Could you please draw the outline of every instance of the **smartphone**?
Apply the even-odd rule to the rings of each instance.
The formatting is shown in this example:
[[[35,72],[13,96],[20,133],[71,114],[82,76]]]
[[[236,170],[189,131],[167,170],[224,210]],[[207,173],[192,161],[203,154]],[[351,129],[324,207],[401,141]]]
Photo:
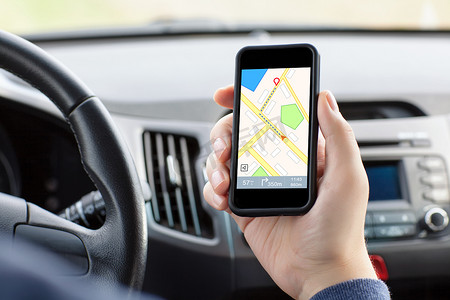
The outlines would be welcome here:
[[[236,56],[236,69],[234,98],[232,150],[230,169],[230,177],[229,206],[234,213],[241,216],[304,215],[314,204],[316,197],[316,163],[318,127],[317,118],[317,102],[319,90],[319,54],[314,46],[307,44],[292,44],[290,45],[252,46],[241,49]]]

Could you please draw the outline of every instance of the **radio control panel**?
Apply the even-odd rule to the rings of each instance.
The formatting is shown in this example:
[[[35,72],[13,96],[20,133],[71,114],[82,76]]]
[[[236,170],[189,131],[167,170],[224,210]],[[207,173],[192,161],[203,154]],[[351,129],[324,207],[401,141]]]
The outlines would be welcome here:
[[[416,157],[406,157],[381,161],[373,160],[364,161],[369,179],[371,192],[369,196],[369,204],[365,222],[365,237],[370,241],[408,239],[420,239],[442,235],[448,227],[449,220],[448,213],[450,206],[450,200],[448,176],[444,159],[438,156],[420,156]]]
[[[417,232],[417,219],[414,212],[405,210],[406,211],[391,211],[367,212],[366,217],[364,234],[367,239],[375,239],[396,238],[414,236]]]

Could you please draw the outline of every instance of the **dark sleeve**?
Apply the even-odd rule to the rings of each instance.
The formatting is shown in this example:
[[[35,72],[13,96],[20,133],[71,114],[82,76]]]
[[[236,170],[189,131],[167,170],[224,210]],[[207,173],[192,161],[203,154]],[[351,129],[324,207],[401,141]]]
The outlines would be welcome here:
[[[390,294],[388,288],[384,282],[380,280],[370,279],[356,279],[340,283],[333,286],[327,288],[321,291],[312,297],[311,300],[379,300],[386,300],[390,299]]]

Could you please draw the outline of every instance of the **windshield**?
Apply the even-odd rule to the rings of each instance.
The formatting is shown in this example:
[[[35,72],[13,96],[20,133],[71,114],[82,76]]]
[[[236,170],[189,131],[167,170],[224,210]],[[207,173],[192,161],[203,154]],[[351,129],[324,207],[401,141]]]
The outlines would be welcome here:
[[[187,0],[29,0],[2,0],[0,12],[0,28],[18,34],[31,34],[49,32],[71,31],[114,28],[145,27],[162,24],[195,24],[197,30],[212,30],[207,26],[223,24],[239,30],[239,26],[247,28],[271,29],[277,26],[295,29],[342,29],[407,30],[450,30],[450,0],[376,0],[366,1],[344,0],[295,0]]]

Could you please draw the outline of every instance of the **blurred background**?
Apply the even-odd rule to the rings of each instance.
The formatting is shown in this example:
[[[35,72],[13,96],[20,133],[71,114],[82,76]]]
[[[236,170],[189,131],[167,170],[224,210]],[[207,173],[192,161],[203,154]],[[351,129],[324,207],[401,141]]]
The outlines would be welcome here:
[[[236,0],[192,0],[188,1],[172,0],[27,0],[1,0],[0,9],[0,28],[19,34],[29,34],[47,32],[93,29],[101,29],[113,27],[144,27],[153,23],[194,22],[214,22],[223,23],[229,26],[260,24],[293,25],[303,28],[345,28],[396,30],[450,30],[450,0],[388,0],[366,1],[343,0],[339,1],[311,0],[254,0],[250,1]]]

